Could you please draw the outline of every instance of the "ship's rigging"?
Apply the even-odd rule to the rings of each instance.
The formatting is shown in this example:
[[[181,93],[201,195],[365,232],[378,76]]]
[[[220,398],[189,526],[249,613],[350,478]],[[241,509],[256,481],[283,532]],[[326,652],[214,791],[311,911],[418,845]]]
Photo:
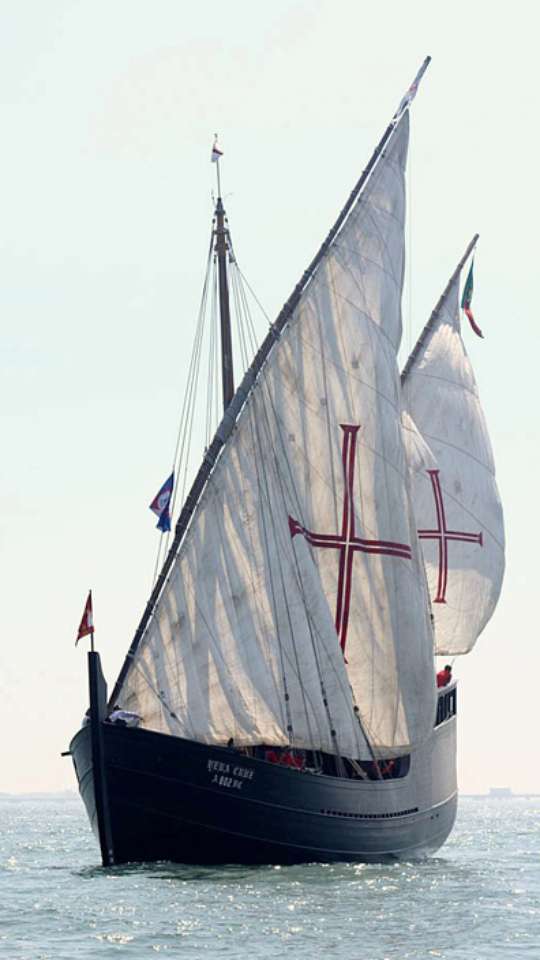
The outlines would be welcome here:
[[[410,521],[396,534],[386,516],[391,502],[400,503],[398,513],[408,511],[400,477],[405,469],[399,423],[397,375],[394,358],[372,342],[363,350],[361,376],[353,339],[363,330],[366,344],[372,339],[372,312],[381,308],[366,301],[363,308],[352,306],[351,295],[337,294],[336,284],[357,285],[356,302],[371,296],[357,271],[356,258],[367,217],[378,256],[389,260],[375,269],[368,249],[364,260],[369,284],[382,284],[398,345],[402,270],[392,262],[392,244],[381,245],[377,232],[390,228],[402,234],[404,211],[403,167],[408,137],[408,115],[392,122],[335,225],[277,321],[231,402],[204,459],[202,492],[217,453],[235,426],[229,495],[217,510],[209,505],[216,540],[212,550],[230,554],[220,559],[219,592],[225,577],[227,597],[221,591],[216,614],[217,582],[211,584],[194,556],[182,580],[183,600],[192,609],[221,679],[219,699],[226,714],[233,695],[235,740],[246,743],[253,739],[328,750],[335,755],[373,756],[376,743],[383,753],[403,751],[420,736],[417,717],[426,712],[419,728],[430,729],[431,697],[422,711],[411,692],[403,701],[403,682],[416,687],[421,673],[426,685],[433,672],[427,599],[419,572],[418,548],[402,550],[393,570],[380,561],[389,543],[409,544],[413,530]],[[337,523],[348,481],[339,465],[340,423],[361,427],[362,458],[373,486],[375,511],[363,509],[364,538],[347,546],[340,561],[313,563],[313,548],[292,537],[283,509],[307,530],[316,528],[312,487],[321,483],[327,488],[325,511]],[[355,596],[350,620],[355,638],[346,666],[335,643],[333,616],[321,593],[319,579],[322,573],[331,594],[342,590],[337,580],[346,577],[345,605],[348,618],[352,576],[349,565],[356,547],[363,549],[366,561],[355,560],[354,580],[365,581],[366,591]],[[424,624],[410,633],[412,647],[424,646],[414,676],[392,640],[392,653],[381,644],[380,635],[409,632],[410,618],[398,625],[397,615],[379,605],[375,583],[383,590],[413,592],[417,621]],[[216,205],[216,247],[220,304],[226,284],[225,259],[228,244],[221,198]],[[256,537],[249,545],[243,541],[248,524],[240,532],[230,514],[229,503],[249,504],[259,517]],[[230,396],[232,363],[229,354],[228,291],[221,312],[224,402]],[[160,653],[149,671],[137,655],[137,670],[145,673],[149,689],[158,690],[162,702],[169,702],[170,669],[153,676]],[[196,499],[188,495],[169,554],[171,566],[197,501],[199,518],[204,504],[197,490]],[[275,702],[265,720],[257,721],[237,693],[242,672],[249,701],[255,682],[259,703]],[[387,422],[376,418],[368,367],[377,372],[380,389],[388,392]],[[222,651],[223,630],[234,622],[246,633],[246,653],[239,653],[235,626],[233,647]],[[196,704],[190,694],[194,677],[185,690],[189,700],[170,709],[175,719],[184,711],[191,735]],[[313,451],[306,446],[307,413],[317,403],[322,437],[313,435]],[[388,191],[395,209],[393,228],[380,204],[378,191]],[[146,614],[118,683],[123,682],[148,620]],[[367,661],[356,638],[362,622],[367,630]],[[334,318],[337,340],[328,339],[328,316]],[[252,666],[253,646],[259,647],[260,666]],[[166,559],[157,594],[164,587],[168,564]],[[202,688],[215,685],[216,679],[206,675]],[[224,484],[214,467],[214,489]],[[203,599],[200,580],[206,576],[208,591]],[[347,386],[339,373],[351,369]],[[198,567],[197,582],[189,586],[191,574]],[[195,702],[204,702],[208,695],[201,690]],[[343,396],[335,410],[335,389]],[[285,330],[291,343],[281,347]],[[302,331],[298,330],[298,311],[302,313]],[[357,407],[360,395],[365,395],[365,406]],[[328,460],[327,477],[320,457]],[[295,317],[294,334],[287,322]],[[349,511],[358,509],[349,497]],[[238,617],[249,617],[243,628]],[[365,691],[357,700],[357,685]],[[237,565],[232,576],[232,555]]]
[[[459,304],[460,264],[407,367],[404,390],[397,363],[402,331],[401,304],[405,256],[405,173],[409,134],[409,106],[428,61],[427,57],[333,227],[262,342],[235,391],[229,305],[246,303],[219,188],[200,314],[175,461],[183,455],[181,487],[185,485],[207,304],[215,320],[210,337],[204,458],[179,512],[173,537],[110,700],[141,718],[137,729],[123,730],[110,720],[98,653],[89,653],[90,725],[73,737],[72,750],[83,799],[100,840],[104,864],[137,859],[173,859],[185,862],[293,863],[317,860],[378,860],[436,851],[451,831],[456,809],[455,735],[456,687],[435,690],[434,633],[438,651],[458,654],[471,648],[497,603],[504,565],[504,536],[491,450],[474,378],[461,335]],[[238,352],[245,363],[253,331],[247,318]],[[286,770],[284,758],[299,762]]]

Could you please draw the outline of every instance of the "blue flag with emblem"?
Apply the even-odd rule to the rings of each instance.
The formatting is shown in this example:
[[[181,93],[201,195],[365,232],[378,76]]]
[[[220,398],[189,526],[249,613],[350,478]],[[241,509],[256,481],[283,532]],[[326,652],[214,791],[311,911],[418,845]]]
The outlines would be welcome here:
[[[158,517],[157,528],[164,532],[168,532],[171,528],[170,505],[174,484],[174,471],[165,482],[149,506],[149,507]]]

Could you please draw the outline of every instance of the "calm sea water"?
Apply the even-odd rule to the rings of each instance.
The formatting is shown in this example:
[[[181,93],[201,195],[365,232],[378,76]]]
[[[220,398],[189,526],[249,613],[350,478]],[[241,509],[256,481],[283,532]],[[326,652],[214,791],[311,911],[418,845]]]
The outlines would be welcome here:
[[[432,960],[486,960],[490,958],[540,958],[540,801],[462,799],[455,832],[438,857],[421,863],[390,865],[312,865],[282,868],[196,868],[162,864],[102,870],[98,865],[98,852],[78,796],[46,799],[0,798],[0,957],[14,960],[68,960],[92,958],[150,958],[156,955],[187,958],[279,958],[285,953],[294,958],[338,958],[356,960]]]

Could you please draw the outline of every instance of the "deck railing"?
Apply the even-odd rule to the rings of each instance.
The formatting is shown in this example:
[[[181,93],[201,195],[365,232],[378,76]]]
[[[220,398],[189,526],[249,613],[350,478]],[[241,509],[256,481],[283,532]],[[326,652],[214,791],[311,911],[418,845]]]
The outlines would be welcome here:
[[[435,727],[436,727],[457,714],[457,685],[454,683],[440,689],[438,693],[437,709]]]

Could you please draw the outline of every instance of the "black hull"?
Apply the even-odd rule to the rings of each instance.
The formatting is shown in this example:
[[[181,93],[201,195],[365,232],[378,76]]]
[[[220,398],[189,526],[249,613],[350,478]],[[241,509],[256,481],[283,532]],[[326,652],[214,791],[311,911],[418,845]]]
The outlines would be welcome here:
[[[283,864],[342,861],[376,862],[425,856],[435,851],[446,840],[455,819],[456,791],[437,803],[422,804],[410,774],[404,779],[374,783],[305,773],[240,754],[235,750],[205,745],[139,729],[133,729],[100,722],[102,764],[94,765],[91,726],[84,727],[73,739],[71,749],[82,797],[95,833],[101,844],[103,863],[167,860],[192,864]]]

